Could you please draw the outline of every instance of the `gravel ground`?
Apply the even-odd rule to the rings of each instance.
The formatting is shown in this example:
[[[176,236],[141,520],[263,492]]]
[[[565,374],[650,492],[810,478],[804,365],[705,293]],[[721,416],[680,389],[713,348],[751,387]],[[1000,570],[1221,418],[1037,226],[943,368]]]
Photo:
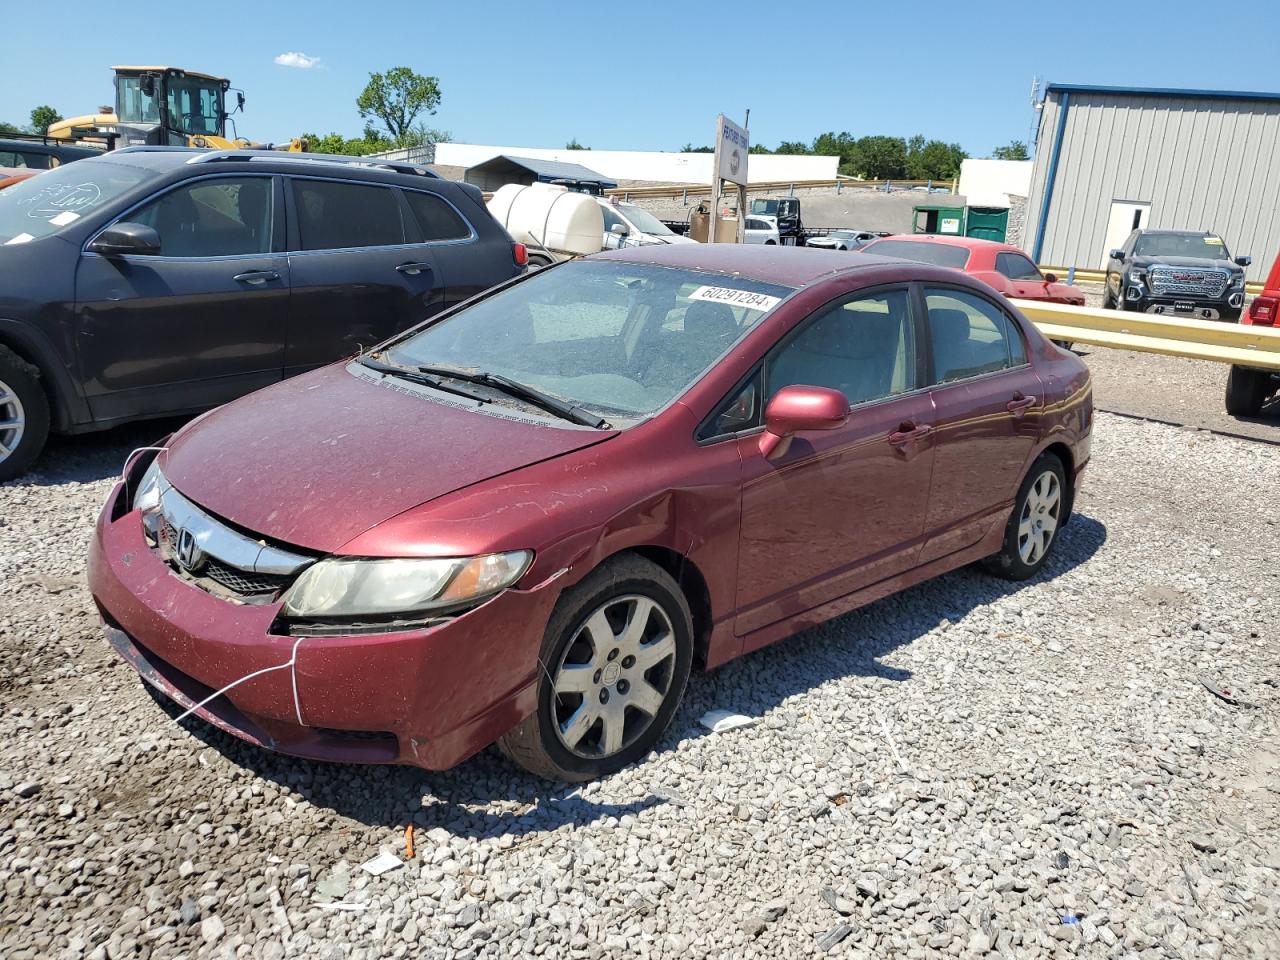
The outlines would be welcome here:
[[[30,478],[0,489],[0,957],[682,957],[1274,957],[1280,938],[1280,665],[1276,552],[1280,460],[1269,446],[1100,414],[1087,489],[1044,574],[1019,586],[960,570],[691,681],[688,700],[654,757],[603,782],[572,792],[524,776],[491,750],[450,773],[313,764],[260,753],[197,722],[175,725],[103,643],[83,580],[85,539],[121,457],[155,428],[59,444]],[[405,825],[415,825],[416,859],[376,879],[358,867],[384,848],[404,856]],[[759,717],[756,725],[716,735],[695,721],[716,706]],[[1250,704],[1231,705],[1207,692],[1201,678]]]

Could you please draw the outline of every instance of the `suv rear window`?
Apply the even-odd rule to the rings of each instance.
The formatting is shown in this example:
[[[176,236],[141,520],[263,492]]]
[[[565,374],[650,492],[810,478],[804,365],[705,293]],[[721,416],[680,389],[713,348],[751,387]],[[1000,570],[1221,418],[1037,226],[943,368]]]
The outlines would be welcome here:
[[[86,160],[60,166],[0,191],[0,244],[21,243],[56,233],[88,214],[112,203],[155,174],[150,171],[121,163]]]
[[[879,255],[899,258],[962,270],[967,264],[970,252],[967,248],[948,244],[926,241],[892,240],[882,240],[863,247],[864,252]]]
[[[396,195],[390,188],[376,185],[294,178],[291,182],[300,237],[300,250],[320,250],[404,244],[405,236]]]

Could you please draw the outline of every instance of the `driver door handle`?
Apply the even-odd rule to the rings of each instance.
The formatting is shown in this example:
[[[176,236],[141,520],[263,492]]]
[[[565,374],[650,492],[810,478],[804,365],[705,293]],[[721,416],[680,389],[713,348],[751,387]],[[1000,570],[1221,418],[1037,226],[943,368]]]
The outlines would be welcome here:
[[[399,272],[412,276],[418,275],[424,272],[430,272],[433,266],[427,262],[409,262],[398,265],[395,269]]]
[[[888,439],[890,444],[897,446],[922,438],[931,432],[932,428],[929,424],[916,425],[913,421],[903,421],[897,430],[889,434]]]
[[[260,270],[241,273],[234,276],[233,280],[253,285],[260,285],[269,281],[279,280],[280,276],[277,271],[269,270]]]

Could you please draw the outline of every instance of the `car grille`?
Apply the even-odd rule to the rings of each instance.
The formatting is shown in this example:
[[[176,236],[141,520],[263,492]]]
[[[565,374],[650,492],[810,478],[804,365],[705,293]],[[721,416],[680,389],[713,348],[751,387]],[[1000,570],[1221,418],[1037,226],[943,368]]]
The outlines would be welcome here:
[[[1154,266],[1149,271],[1149,279],[1153,293],[1159,296],[1190,296],[1194,297],[1219,298],[1223,295],[1229,282],[1229,276],[1227,272],[1215,269],[1192,269],[1167,266]]]
[[[293,578],[288,575],[267,574],[244,571],[211,558],[199,572],[200,576],[207,577],[226,589],[238,594],[247,596],[264,595],[274,595],[288,585]]]

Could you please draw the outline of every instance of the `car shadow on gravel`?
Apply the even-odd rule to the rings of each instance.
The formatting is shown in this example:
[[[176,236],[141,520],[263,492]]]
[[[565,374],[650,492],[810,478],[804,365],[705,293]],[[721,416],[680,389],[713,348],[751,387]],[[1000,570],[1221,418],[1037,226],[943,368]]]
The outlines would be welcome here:
[[[883,658],[945,623],[957,623],[977,608],[1060,576],[1090,559],[1108,539],[1105,525],[1090,516],[1075,514],[1047,564],[1033,580],[1017,583],[996,578],[971,565],[881,600],[734,661],[717,670],[692,676],[684,702],[654,754],[669,752],[688,739],[711,735],[696,722],[706,710],[722,708],[758,717],[833,680],[853,676],[891,684],[911,681],[912,672],[882,662]],[[411,767],[374,767],[322,763],[287,757],[254,748],[196,719],[181,723],[188,732],[251,773],[277,783],[313,805],[372,827],[443,827],[455,835],[477,838],[539,834],[567,823],[580,824],[637,813],[651,806],[682,801],[655,781],[644,797],[625,803],[599,801],[593,794],[526,774],[491,747],[451,771],[427,772]]]

